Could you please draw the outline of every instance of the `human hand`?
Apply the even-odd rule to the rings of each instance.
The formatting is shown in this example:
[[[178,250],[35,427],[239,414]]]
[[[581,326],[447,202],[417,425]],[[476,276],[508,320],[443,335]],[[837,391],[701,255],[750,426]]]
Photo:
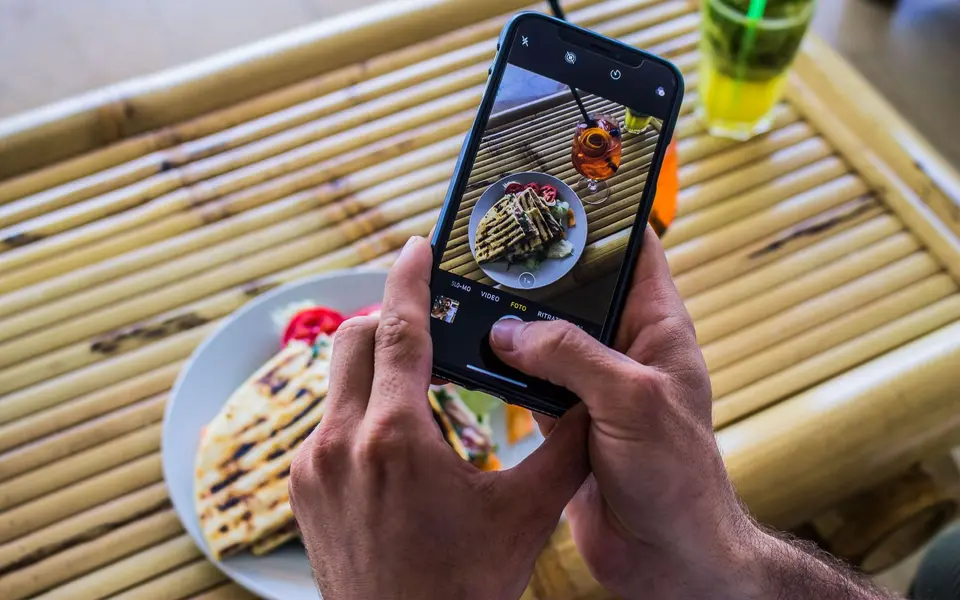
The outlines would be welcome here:
[[[322,422],[298,450],[291,469],[290,498],[320,588],[325,600],[411,598],[519,598],[528,582],[538,555],[557,523],[563,509],[590,471],[586,455],[587,410],[575,410],[558,422],[541,447],[516,468],[500,472],[482,472],[462,459],[444,442],[426,398],[432,364],[432,346],[429,328],[431,250],[428,241],[416,237],[407,244],[388,277],[381,316],[350,319],[341,326],[335,337],[326,412]]]
[[[625,597],[670,598],[724,598],[723,588],[742,570],[742,560],[759,531],[742,510],[724,468],[712,431],[710,381],[691,320],[673,283],[659,240],[649,226],[613,351],[569,323],[500,321],[491,332],[491,346],[504,363],[569,389],[582,399],[590,414],[589,454],[593,472],[567,509],[573,537],[592,573],[604,587]],[[538,417],[544,432],[556,423]]]

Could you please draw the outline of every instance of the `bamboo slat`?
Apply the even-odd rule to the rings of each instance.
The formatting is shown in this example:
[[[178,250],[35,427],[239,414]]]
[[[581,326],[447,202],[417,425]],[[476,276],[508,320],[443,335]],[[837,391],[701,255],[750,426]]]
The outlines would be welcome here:
[[[702,325],[702,319],[783,283],[830,264],[848,254],[897,234],[903,228],[901,223],[887,215],[882,215],[809,246],[765,266],[760,265],[745,275],[727,281],[699,294],[695,294],[690,283],[685,285],[683,291],[686,297],[686,306],[692,317]]]
[[[251,594],[236,584],[232,583],[228,583],[219,586],[195,596],[190,596],[191,600],[255,600],[256,596]]]
[[[0,482],[38,467],[75,454],[100,442],[107,441],[161,420],[166,400],[166,395],[160,395],[143,400],[123,409],[117,410],[102,418],[35,442],[11,452],[0,455]],[[116,446],[111,446],[110,451],[116,451]],[[1,499],[6,494],[0,494]]]
[[[98,364],[47,380],[31,387],[8,394],[0,404],[0,423],[7,423],[15,419],[32,414],[78,395],[93,392],[101,387],[123,381],[128,378],[187,357],[195,346],[212,331],[212,326],[204,325],[123,355],[107,359]]]
[[[696,267],[691,270],[674,274],[675,283],[683,296],[688,298],[722,283],[800,251],[829,237],[840,234],[878,217],[892,226],[891,233],[903,228],[902,224],[891,216],[885,215],[882,205],[875,201],[853,201],[812,216],[782,230],[765,236],[721,257]]]
[[[960,239],[922,200],[916,191],[896,175],[892,168],[849,127],[838,115],[827,109],[824,101],[818,98],[808,84],[799,81],[793,75],[789,89],[790,99],[805,111],[809,118],[840,151],[844,152],[850,162],[878,191],[889,206],[928,247],[931,253],[941,261],[956,280],[960,281]]]
[[[172,363],[143,374],[78,397],[55,407],[19,419],[5,425],[0,425],[0,453],[59,431],[63,431],[64,439],[85,439],[87,427],[67,428],[119,409],[153,394],[158,393],[170,387],[181,367],[181,363]]]
[[[804,42],[804,50],[796,62],[795,69],[802,77],[805,84],[830,105],[831,112],[842,118],[843,123],[865,141],[871,150],[879,155],[912,190],[924,200],[956,235],[960,237],[960,173],[932,148],[917,132],[863,77],[842,60],[822,40],[811,36]]]
[[[26,504],[0,514],[0,543],[8,541],[75,514],[161,480],[162,476],[159,454],[151,454],[85,480]]]
[[[102,566],[131,553],[171,538],[181,530],[180,523],[172,509],[167,509],[110,532],[91,541],[83,543],[26,567],[0,577],[0,588],[8,591],[7,599],[15,600],[26,598]]]
[[[114,596],[115,600],[166,600],[184,598],[203,591],[226,581],[226,576],[212,564],[205,560],[199,560],[161,576],[149,582]]]
[[[937,272],[941,267],[926,253],[916,253],[869,274],[824,293],[747,327],[740,328],[734,333],[703,346],[704,357],[709,368],[716,369],[763,350],[773,344],[798,334],[808,328],[824,322],[853,308],[880,298]],[[754,305],[747,305],[747,310],[756,309]]]
[[[960,415],[956,410],[956,390],[960,376],[956,367],[960,358],[960,322],[955,321],[807,391],[719,431],[717,437],[727,467],[741,497],[759,519],[782,528],[791,528],[858,490],[865,489],[902,472],[926,456],[939,456],[958,442]],[[956,295],[946,301],[956,305]]]
[[[956,292],[957,285],[946,274],[937,274],[880,299],[857,308],[849,313],[806,331],[747,359],[721,369],[714,370],[711,374],[714,395],[722,404],[726,395],[767,376],[783,372],[788,368],[826,349],[834,348],[840,343],[878,329],[887,323],[930,305]]]
[[[167,507],[169,502],[165,485],[160,481],[32,532],[0,546],[0,574],[19,564],[29,564],[52,554],[100,536],[110,531]]]
[[[859,199],[855,205],[850,207],[850,211],[866,210],[874,203],[871,199],[862,195],[868,191],[863,182],[852,176],[844,176],[808,191],[794,196],[752,216],[717,229],[705,235],[669,248],[668,253],[671,268],[674,273],[681,273],[701,264],[707,260],[721,256],[745,245],[828,210]]]
[[[47,465],[5,482],[0,497],[0,510],[5,510],[50,492],[145,455],[159,451],[161,428],[158,422],[100,445]]]
[[[181,566],[203,556],[189,535],[181,535],[129,556],[106,567],[70,582],[41,596],[45,600],[94,600],[110,596],[129,588],[133,588],[129,593],[143,589],[134,587],[156,575]],[[168,594],[165,598],[173,597]]]
[[[202,88],[199,80],[110,104],[99,123],[109,124],[102,140],[68,140],[46,156],[89,150],[16,177],[0,178],[0,301],[0,598],[251,598],[204,560],[169,508],[158,456],[158,425],[169,388],[187,356],[224,317],[267,289],[316,273],[359,265],[390,266],[409,235],[427,235],[434,223],[465,132],[469,128],[499,29],[519,0],[467,7],[458,18],[469,27],[408,33],[412,46],[378,41],[426,6],[465,7],[464,0],[410,0],[399,21],[356,21],[332,46],[376,31],[367,60],[345,53],[326,63],[296,64],[302,48],[269,60],[289,67],[290,86],[265,78],[266,94],[245,83],[231,91],[244,99],[148,130],[137,127],[192,106],[161,106]],[[959,386],[960,293],[951,261],[960,262],[958,248],[928,207],[960,195],[958,178],[854,77],[852,86],[865,97],[863,114],[829,50],[807,42],[785,101],[775,109],[772,131],[744,144],[710,138],[693,112],[697,103],[699,20],[694,0],[564,0],[570,19],[672,58],[684,74],[688,91],[675,134],[681,161],[679,215],[664,238],[671,269],[697,326],[713,379],[718,440],[739,491],[758,518],[786,528],[957,440],[960,423],[947,391]],[[572,104],[537,121],[521,120],[494,133],[495,149],[478,157],[475,172],[484,181],[521,167],[529,138],[541,146],[541,162],[571,179],[566,122],[579,118]],[[643,179],[617,175],[612,202],[591,209],[588,246],[565,286],[617,267]],[[591,577],[564,525],[544,550],[524,599],[610,598]],[[0,158],[16,143],[39,149],[60,124],[65,132],[91,116],[81,110],[74,121],[61,115],[22,137],[3,137],[12,121],[0,122]],[[625,138],[625,157],[642,162],[650,156],[649,140]],[[462,250],[450,259],[456,269],[470,269],[470,253]],[[586,95],[589,111],[617,109]],[[479,183],[464,198],[467,210],[486,186]],[[227,91],[207,88],[211,104],[225,100]],[[117,117],[123,105],[148,112]],[[466,235],[466,220],[459,219],[453,234]]]
[[[756,282],[768,291],[758,293],[736,304],[724,302],[728,308],[705,317],[698,314],[697,328],[699,341],[705,345],[781,311],[799,302],[838,288],[842,285],[877,271],[886,276],[882,268],[919,250],[919,243],[909,234],[901,233],[860,250],[848,249],[848,254],[821,268],[776,286],[770,281]],[[862,280],[854,284],[862,290],[865,284]]]
[[[722,427],[748,414],[817,383],[900,346],[916,337],[933,331],[958,319],[959,299],[954,295],[930,306],[826,351],[821,354],[789,367],[756,383],[716,399],[714,413],[717,426]]]

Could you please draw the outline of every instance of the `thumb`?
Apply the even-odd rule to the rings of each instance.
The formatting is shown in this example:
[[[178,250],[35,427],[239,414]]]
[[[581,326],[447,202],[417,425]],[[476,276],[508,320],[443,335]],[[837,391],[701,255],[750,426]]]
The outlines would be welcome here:
[[[505,319],[495,323],[491,331],[490,342],[494,353],[506,364],[536,378],[543,379],[572,391],[591,408],[595,398],[609,394],[608,387],[622,380],[631,363],[630,359],[608,348],[582,330],[567,322],[559,321],[541,321],[528,323],[513,319]]]
[[[556,518],[581,486],[590,472],[587,443],[589,426],[589,417],[585,406],[581,403],[570,409],[556,424],[540,446],[518,465],[499,474],[507,480],[507,486],[516,498],[530,498],[539,515]]]

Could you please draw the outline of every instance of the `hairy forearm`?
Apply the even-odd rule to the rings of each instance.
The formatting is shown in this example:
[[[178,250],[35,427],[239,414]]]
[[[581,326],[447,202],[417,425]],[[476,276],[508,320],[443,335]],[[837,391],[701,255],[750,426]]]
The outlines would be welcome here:
[[[900,596],[878,589],[868,580],[848,568],[814,546],[792,540],[788,540],[760,531],[754,543],[754,564],[749,570],[752,576],[742,582],[745,588],[740,590],[740,598],[791,600],[806,600],[812,598],[844,600],[895,600]]]

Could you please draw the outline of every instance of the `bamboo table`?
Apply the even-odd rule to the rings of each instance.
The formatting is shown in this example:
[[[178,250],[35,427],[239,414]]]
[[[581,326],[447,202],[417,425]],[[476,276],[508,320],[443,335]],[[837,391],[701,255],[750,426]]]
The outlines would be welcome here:
[[[434,222],[462,139],[479,100],[499,28],[523,0],[408,0],[331,21],[168,73],[123,84],[0,123],[0,587],[1,598],[232,598],[248,596],[204,560],[171,511],[161,476],[158,435],[166,393],[188,354],[224,317],[255,295],[308,274],[363,264],[387,265],[410,234],[425,234]],[[759,519],[789,528],[957,442],[960,425],[957,396],[960,388],[960,217],[960,178],[849,68],[816,38],[806,41],[772,131],[743,145],[707,137],[690,112],[696,101],[698,3],[692,0],[567,0],[570,19],[673,59],[687,76],[689,94],[678,130],[682,188],[678,218],[664,240],[672,269],[696,323],[713,378],[719,443],[738,490]],[[539,562],[528,598],[603,598],[562,527]]]

